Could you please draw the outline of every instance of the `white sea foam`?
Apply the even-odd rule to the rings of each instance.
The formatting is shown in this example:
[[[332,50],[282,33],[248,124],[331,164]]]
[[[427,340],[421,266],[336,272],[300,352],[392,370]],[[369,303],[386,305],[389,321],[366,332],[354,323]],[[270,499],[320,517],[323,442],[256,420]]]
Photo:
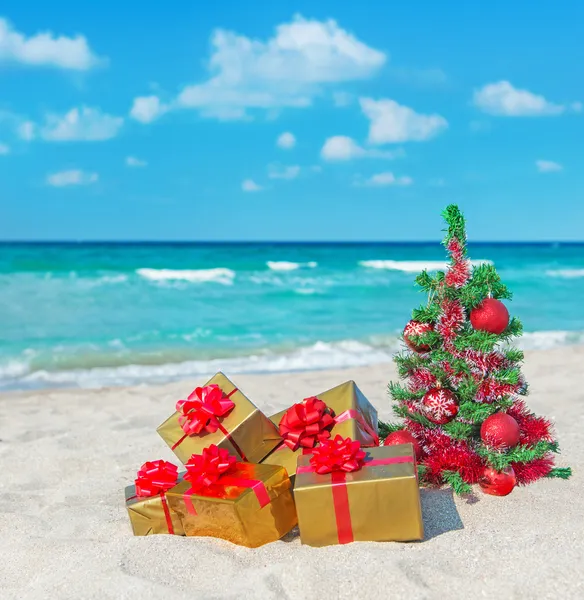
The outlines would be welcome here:
[[[5,379],[0,376],[0,387],[36,388],[49,387],[70,387],[93,388],[107,386],[161,383],[190,377],[210,375],[220,370],[235,374],[248,372],[255,373],[286,372],[341,368],[387,362],[391,360],[392,353],[397,347],[398,342],[396,338],[394,347],[381,349],[353,340],[348,340],[332,343],[318,342],[310,346],[301,348],[286,354],[278,354],[270,352],[241,357],[228,357],[220,359],[202,360],[156,365],[131,365],[55,371],[39,370],[31,372],[26,364],[22,364],[19,370],[13,368]]]
[[[584,267],[579,269],[566,269],[550,270],[546,271],[546,275],[551,277],[566,278],[580,278],[584,277]]]
[[[539,349],[543,350],[558,347],[570,345],[577,345],[584,344],[584,332],[574,331],[552,330],[550,331],[541,331],[524,333],[522,337],[517,340],[517,345],[524,349]]]
[[[26,354],[18,359],[0,365],[0,389],[11,389],[57,387],[97,388],[111,386],[161,383],[199,376],[207,376],[221,370],[231,373],[267,373],[344,368],[391,362],[394,353],[401,346],[398,337],[384,337],[369,343],[351,340],[336,342],[318,342],[310,346],[302,347],[287,353],[277,353],[267,350],[252,355],[180,362],[152,365],[133,364],[111,367],[101,367],[60,370],[34,370],[30,361],[34,356]],[[517,342],[521,348],[542,350],[567,345],[584,344],[584,332],[554,331],[542,331],[524,334]]]
[[[97,280],[98,282],[106,284],[109,283],[119,283],[127,281],[128,279],[127,275],[120,274],[118,275],[109,275],[101,277]]]
[[[314,261],[303,263],[284,261],[267,261],[266,263],[269,269],[276,271],[291,271],[296,270],[302,268],[314,268],[318,266],[318,263]]]
[[[213,282],[225,285],[231,285],[236,275],[233,270],[226,268],[218,268],[194,270],[155,269],[152,268],[140,268],[135,271],[138,275],[148,280],[160,282],[163,281],[185,281],[193,283],[198,283]]]
[[[385,260],[363,260],[358,263],[360,266],[372,269],[393,270],[405,272],[421,272],[422,270],[435,271],[447,269],[449,263],[442,261],[407,261]],[[493,264],[492,261],[483,259],[469,261],[472,265],[489,264]]]
[[[90,279],[81,278],[77,279],[77,285],[82,287],[91,288],[98,287],[115,284],[123,283],[128,281],[128,276],[124,274],[119,274],[115,275],[106,275],[96,278],[88,278]],[[77,277],[71,277],[71,273],[70,275],[71,278],[75,279]]]

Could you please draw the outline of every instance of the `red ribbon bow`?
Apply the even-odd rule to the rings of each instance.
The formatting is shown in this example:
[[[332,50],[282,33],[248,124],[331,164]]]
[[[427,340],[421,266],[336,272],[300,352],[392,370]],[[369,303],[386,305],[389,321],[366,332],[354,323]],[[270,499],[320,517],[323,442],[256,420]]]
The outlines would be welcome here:
[[[205,431],[209,433],[214,433],[221,427],[218,418],[224,416],[236,406],[223,392],[219,386],[215,384],[211,384],[204,387],[198,387],[189,395],[187,400],[179,400],[176,405],[177,412],[181,413],[178,419],[179,423],[183,430],[188,435],[195,435]]]
[[[136,496],[141,497],[150,497],[164,492],[173,487],[177,484],[178,476],[178,467],[171,463],[163,460],[157,460],[144,463],[138,472],[135,482]]]
[[[354,441],[349,438],[344,439],[342,436],[338,435],[333,439],[324,441],[314,449],[310,462],[314,471],[318,474],[325,474],[338,471],[349,472],[360,470],[367,453],[361,450],[361,445],[359,441]]]
[[[191,483],[191,488],[195,492],[218,482],[222,475],[230,471],[236,462],[236,457],[230,454],[227,450],[219,448],[213,444],[203,450],[201,455],[193,454],[185,466],[187,471],[183,478]]]
[[[305,398],[302,403],[295,404],[286,411],[279,424],[280,435],[284,438],[284,442],[291,450],[296,451],[299,447],[312,448],[317,444],[330,438],[330,429],[335,423],[332,412],[324,402],[315,397]]]

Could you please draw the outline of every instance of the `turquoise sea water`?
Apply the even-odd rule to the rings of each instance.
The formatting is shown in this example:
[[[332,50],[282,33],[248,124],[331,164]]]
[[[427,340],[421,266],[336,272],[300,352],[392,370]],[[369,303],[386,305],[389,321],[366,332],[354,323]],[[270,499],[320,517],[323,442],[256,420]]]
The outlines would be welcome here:
[[[0,244],[0,389],[63,386],[87,387],[160,382],[223,370],[232,373],[244,371],[287,371],[360,365],[389,360],[398,346],[397,337],[414,307],[425,299],[412,283],[421,268],[441,268],[446,255],[439,244],[287,245],[271,244]],[[471,259],[493,261],[514,294],[509,311],[523,320],[527,333],[520,343],[525,347],[547,347],[584,341],[584,245],[470,244]]]

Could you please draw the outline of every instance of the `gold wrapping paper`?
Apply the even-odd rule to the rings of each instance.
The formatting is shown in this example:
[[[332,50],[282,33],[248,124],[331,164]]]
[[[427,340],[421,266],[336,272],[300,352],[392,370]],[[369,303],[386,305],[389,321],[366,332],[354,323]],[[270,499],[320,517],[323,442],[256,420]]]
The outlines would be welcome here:
[[[268,494],[270,502],[262,507],[252,488],[230,485],[223,486],[219,483],[189,496],[196,514],[191,513],[184,495],[190,488],[189,481],[183,481],[166,493],[171,509],[180,517],[186,536],[211,536],[221,538],[246,547],[256,547],[278,540],[292,529],[297,523],[295,507],[291,492],[291,484],[285,469],[277,466],[237,462],[234,471],[229,473],[229,477],[239,477],[243,479],[262,481]]]
[[[411,456],[412,462],[375,466],[364,465],[360,470],[346,474],[346,487],[349,505],[350,520],[354,541],[410,541],[423,539],[424,534],[414,452],[412,443],[366,449],[368,456],[374,459]],[[323,546],[339,543],[339,532],[331,482],[333,476],[299,472],[296,476],[294,492],[302,543],[313,546]],[[309,466],[310,456],[301,456],[298,460],[298,467]]]
[[[166,534],[170,533],[168,527],[161,496],[157,495],[149,497],[136,497],[136,490],[134,485],[125,487],[125,492],[126,506],[130,520],[134,535],[138,536],[142,536],[154,534]],[[184,535],[183,527],[178,515],[174,513],[168,504],[168,498],[165,494],[167,500],[168,512],[170,516],[174,535]]]
[[[268,454],[281,440],[277,427],[238,389],[230,398],[236,406],[225,416],[219,418],[222,425],[230,434],[232,438],[244,454],[247,461],[258,462]],[[185,434],[178,421],[179,413],[176,412],[156,429],[159,434],[183,464],[187,462],[192,454],[201,454],[204,448],[214,444],[227,450],[232,454],[239,456],[237,450],[227,437],[219,430],[214,433],[203,432],[199,435],[186,436],[178,446],[172,448]],[[222,373],[218,373],[204,385],[217,384],[226,395],[233,391],[237,387]]]
[[[348,381],[327,391],[315,396],[321,400],[338,415],[347,410],[356,410],[361,414],[365,422],[376,432],[378,431],[377,409],[367,400],[354,381]],[[295,476],[298,457],[303,455],[303,448],[293,451],[283,443],[260,462],[264,464],[274,464],[284,466],[289,474],[293,485]],[[331,437],[338,435],[361,442],[362,446],[371,446],[371,437],[357,420],[349,419],[334,426],[331,431]],[[270,417],[271,421],[277,426],[287,410],[284,410]]]

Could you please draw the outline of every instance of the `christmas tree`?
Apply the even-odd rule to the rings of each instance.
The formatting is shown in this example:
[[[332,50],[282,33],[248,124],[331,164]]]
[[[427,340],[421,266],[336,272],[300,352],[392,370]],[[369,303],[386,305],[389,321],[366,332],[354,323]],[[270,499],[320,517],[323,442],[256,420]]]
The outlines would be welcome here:
[[[443,213],[447,226],[444,244],[450,259],[446,272],[438,272],[433,276],[424,270],[415,281],[428,295],[427,303],[414,311],[402,337],[409,349],[396,355],[395,360],[402,383],[390,383],[389,388],[395,414],[404,420],[401,425],[381,424],[380,429],[386,444],[412,442],[418,455],[420,482],[434,485],[449,484],[458,494],[470,492],[470,484],[479,483],[485,492],[505,496],[517,484],[528,484],[542,477],[570,477],[570,468],[554,468],[553,455],[559,451],[549,420],[531,413],[523,399],[529,391],[520,369],[524,353],[510,344],[510,340],[522,334],[522,325],[516,317],[511,318],[501,299],[511,300],[511,293],[501,281],[493,264],[483,263],[472,267],[467,257],[465,221],[458,207],[450,204]]]

